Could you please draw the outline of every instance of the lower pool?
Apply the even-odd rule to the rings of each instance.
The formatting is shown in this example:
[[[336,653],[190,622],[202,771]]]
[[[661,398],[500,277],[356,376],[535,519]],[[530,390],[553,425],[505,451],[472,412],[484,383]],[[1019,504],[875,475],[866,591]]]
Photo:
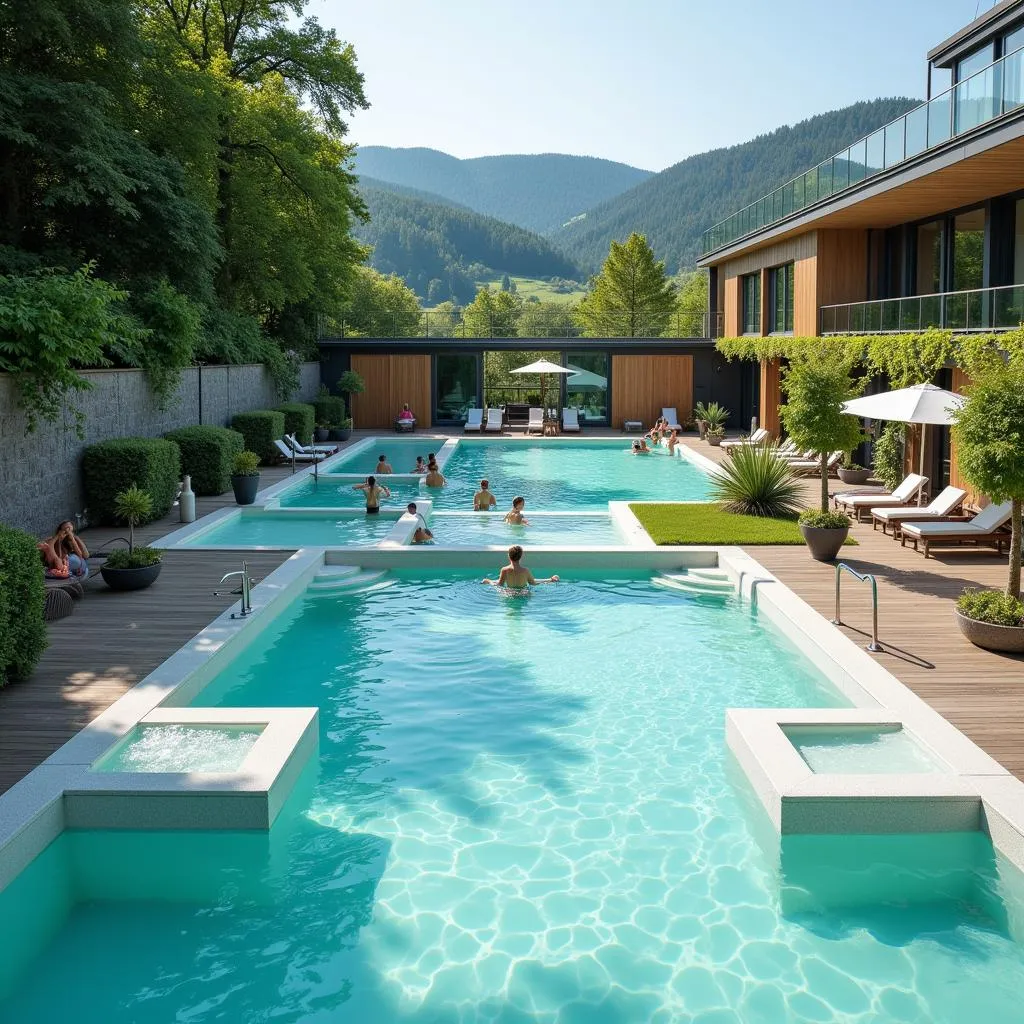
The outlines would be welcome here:
[[[270,511],[244,509],[227,517],[215,526],[197,533],[180,544],[189,547],[251,547],[298,548],[304,546],[367,546],[380,543],[395,525],[403,509],[371,515],[355,510],[347,514],[326,515],[294,513],[281,514]]]
[[[220,671],[195,702],[212,706],[316,706],[320,708],[320,762],[267,835],[67,832],[0,896],[6,955],[0,959],[0,1019],[29,1024],[65,1019],[87,1024],[256,1021],[451,1024],[460,1022],[780,1024],[793,1021],[1008,1022],[1018,1020],[1024,960],[1010,933],[1004,870],[982,836],[798,837],[779,862],[755,841],[753,804],[730,772],[724,744],[724,709],[730,706],[819,706],[839,703],[820,675],[783,637],[737,602],[704,604],[625,575],[578,576],[515,598],[481,585],[475,574],[399,575],[388,589],[298,600]],[[904,885],[886,890],[894,863]]]

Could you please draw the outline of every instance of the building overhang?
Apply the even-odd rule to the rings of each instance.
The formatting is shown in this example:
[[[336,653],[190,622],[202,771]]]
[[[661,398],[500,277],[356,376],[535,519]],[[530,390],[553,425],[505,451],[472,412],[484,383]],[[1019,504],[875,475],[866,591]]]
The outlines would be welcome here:
[[[927,59],[937,67],[948,67],[985,42],[1002,33],[1016,21],[1024,11],[1024,0],[1002,0],[990,9],[928,52]]]

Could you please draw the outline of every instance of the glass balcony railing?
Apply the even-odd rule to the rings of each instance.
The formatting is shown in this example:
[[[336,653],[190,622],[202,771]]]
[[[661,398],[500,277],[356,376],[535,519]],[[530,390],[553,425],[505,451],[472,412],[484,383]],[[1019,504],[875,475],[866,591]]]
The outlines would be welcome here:
[[[1024,103],[1024,49],[1019,49],[861,140],[705,231],[702,238],[702,253],[707,254],[782,220],[844,190],[1019,107]]]
[[[1024,284],[1002,287],[943,293],[825,306],[820,311],[820,330],[822,335],[903,333],[933,328],[941,328],[961,332],[1012,330],[1024,324]]]

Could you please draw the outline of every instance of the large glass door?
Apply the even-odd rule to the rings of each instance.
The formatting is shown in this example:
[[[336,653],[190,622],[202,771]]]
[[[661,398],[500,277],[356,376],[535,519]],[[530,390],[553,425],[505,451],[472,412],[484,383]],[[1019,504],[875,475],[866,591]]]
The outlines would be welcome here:
[[[599,425],[608,425],[609,356],[607,352],[593,351],[567,352],[564,365],[576,371],[565,378],[566,407],[578,409],[580,424]]]
[[[479,353],[442,353],[435,356],[435,422],[440,425],[461,425],[466,422],[468,409],[483,407],[480,399],[481,357]]]

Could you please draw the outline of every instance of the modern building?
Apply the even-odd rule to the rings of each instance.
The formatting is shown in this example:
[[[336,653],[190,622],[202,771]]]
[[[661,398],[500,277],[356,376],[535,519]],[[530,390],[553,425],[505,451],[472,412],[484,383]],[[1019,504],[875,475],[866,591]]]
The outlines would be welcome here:
[[[722,314],[724,336],[815,335],[907,333],[930,327],[982,332],[1017,328],[1024,319],[1024,0],[1003,0],[928,53],[924,83],[927,101],[705,231],[700,264],[710,270],[710,310]],[[761,364],[757,403],[761,424],[778,431],[779,364],[775,361]],[[933,485],[956,480],[955,460],[950,459],[948,432],[935,430],[929,440]],[[963,373],[951,366],[939,383],[956,389],[964,383]]]

